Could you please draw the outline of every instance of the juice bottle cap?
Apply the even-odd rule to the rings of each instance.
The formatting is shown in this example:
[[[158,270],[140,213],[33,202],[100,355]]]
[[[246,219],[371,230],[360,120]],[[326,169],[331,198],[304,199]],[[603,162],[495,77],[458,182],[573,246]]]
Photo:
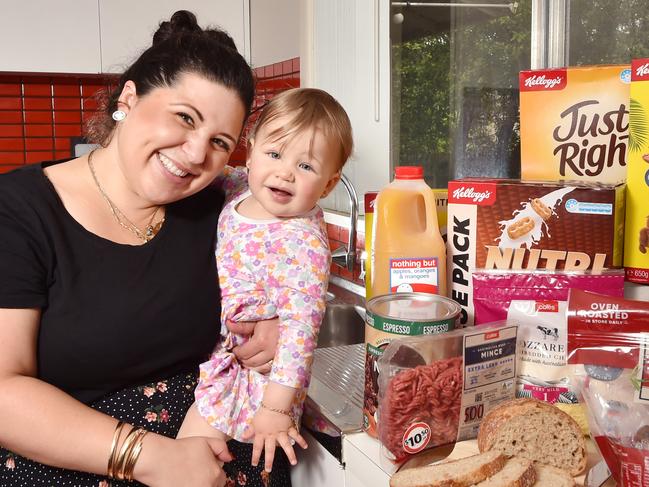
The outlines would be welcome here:
[[[395,178],[397,179],[408,180],[423,179],[424,173],[422,166],[399,166],[395,168]]]

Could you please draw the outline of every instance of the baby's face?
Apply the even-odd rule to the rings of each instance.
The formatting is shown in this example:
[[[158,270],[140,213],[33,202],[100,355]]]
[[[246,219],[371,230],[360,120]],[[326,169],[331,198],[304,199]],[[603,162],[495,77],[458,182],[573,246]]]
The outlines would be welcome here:
[[[320,198],[328,194],[340,178],[339,159],[339,148],[337,143],[330,140],[320,129],[308,130],[294,135],[289,139],[270,140],[267,135],[282,126],[283,120],[279,118],[265,127],[260,127],[250,149],[247,165],[249,169],[249,186],[253,197],[260,210],[264,212],[266,217],[295,217],[307,213],[314,208]]]

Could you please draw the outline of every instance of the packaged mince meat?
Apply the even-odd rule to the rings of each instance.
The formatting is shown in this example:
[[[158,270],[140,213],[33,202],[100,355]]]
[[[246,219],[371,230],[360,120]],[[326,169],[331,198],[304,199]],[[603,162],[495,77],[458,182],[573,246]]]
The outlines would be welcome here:
[[[427,449],[477,437],[480,421],[485,414],[499,403],[514,397],[514,383],[516,372],[516,346],[517,326],[514,322],[504,321],[477,328],[461,329],[435,335],[403,338],[392,340],[378,361],[378,436],[382,444],[383,458],[395,463],[401,463],[413,455]]]
[[[573,378],[574,385],[586,404],[591,435],[619,486],[626,487],[649,487],[649,303],[629,300],[576,290],[571,290],[568,304],[568,362],[575,367]]]

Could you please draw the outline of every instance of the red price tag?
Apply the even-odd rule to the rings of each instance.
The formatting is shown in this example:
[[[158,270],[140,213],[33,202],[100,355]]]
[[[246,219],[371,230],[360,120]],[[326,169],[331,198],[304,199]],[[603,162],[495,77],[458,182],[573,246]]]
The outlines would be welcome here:
[[[425,422],[418,422],[411,425],[406,431],[403,437],[403,447],[406,452],[410,454],[416,453],[424,449],[430,441],[431,433],[430,427]]]

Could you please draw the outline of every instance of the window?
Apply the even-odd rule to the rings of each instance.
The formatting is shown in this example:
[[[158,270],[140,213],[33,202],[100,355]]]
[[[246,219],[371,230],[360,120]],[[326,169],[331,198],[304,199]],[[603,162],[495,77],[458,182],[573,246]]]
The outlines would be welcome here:
[[[525,0],[509,3],[495,0],[479,3],[468,0],[452,4],[437,2],[392,2],[390,9],[391,77],[391,165],[424,165],[427,182],[434,187],[446,187],[449,179],[468,176],[518,177],[520,161],[518,72],[525,69],[573,65],[629,63],[632,58],[649,56],[649,13],[643,0]]]

